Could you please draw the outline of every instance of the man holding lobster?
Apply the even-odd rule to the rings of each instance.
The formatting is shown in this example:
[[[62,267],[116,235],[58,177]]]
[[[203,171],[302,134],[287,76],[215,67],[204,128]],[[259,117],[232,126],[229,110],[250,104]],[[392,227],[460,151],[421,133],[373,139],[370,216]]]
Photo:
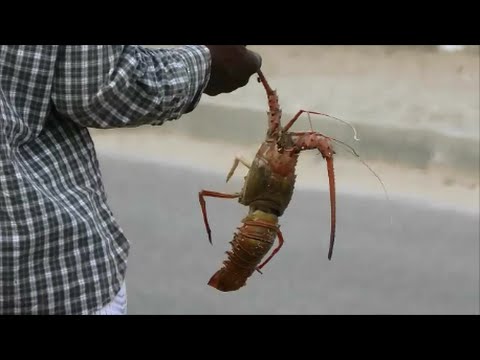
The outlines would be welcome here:
[[[242,45],[204,45],[159,49],[153,49],[132,45],[1,45],[0,53],[0,314],[126,314],[125,278],[129,244],[107,204],[98,163],[88,128],[113,128],[163,124],[195,109],[203,94],[213,96],[231,92],[246,85],[250,79],[261,67],[261,57]]]

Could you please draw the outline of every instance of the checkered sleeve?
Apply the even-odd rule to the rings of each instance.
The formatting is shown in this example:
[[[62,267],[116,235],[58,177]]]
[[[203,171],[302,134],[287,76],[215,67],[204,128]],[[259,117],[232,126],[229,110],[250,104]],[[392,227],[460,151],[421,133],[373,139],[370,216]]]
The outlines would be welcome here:
[[[171,48],[154,49],[132,45],[127,46],[115,45],[85,45],[81,46],[60,46],[55,70],[56,74],[52,91],[52,99],[57,111],[82,126],[98,128],[134,127],[142,125],[160,125],[169,120],[173,120],[193,110],[198,104],[209,79],[211,59],[208,48],[200,45],[194,45]]]

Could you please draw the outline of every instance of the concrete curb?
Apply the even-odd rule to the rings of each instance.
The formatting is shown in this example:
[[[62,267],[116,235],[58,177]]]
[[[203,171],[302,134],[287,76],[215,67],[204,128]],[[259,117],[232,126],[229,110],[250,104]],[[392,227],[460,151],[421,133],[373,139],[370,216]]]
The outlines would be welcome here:
[[[480,167],[479,160],[479,150],[480,146],[478,138],[459,138],[438,133],[432,130],[382,127],[371,124],[353,124],[357,129],[360,139],[359,143],[353,140],[353,132],[349,127],[337,122],[327,121],[314,124],[315,130],[336,138],[343,141],[353,147],[365,161],[380,161],[425,170],[431,167],[443,167],[455,170],[464,174],[478,177]],[[117,131],[134,131],[139,133],[146,132],[150,133],[157,132],[176,134],[190,137],[204,141],[210,140],[215,141],[221,140],[231,144],[249,146],[258,144],[263,140],[266,128],[266,113],[261,111],[246,109],[240,109],[227,106],[206,104],[200,106],[193,112],[176,121],[168,122],[159,127],[146,126],[134,129],[122,129]],[[353,158],[347,152],[337,145],[337,156]],[[294,129],[308,130],[309,126],[308,122],[298,124]],[[283,118],[288,118],[294,115],[285,113]]]

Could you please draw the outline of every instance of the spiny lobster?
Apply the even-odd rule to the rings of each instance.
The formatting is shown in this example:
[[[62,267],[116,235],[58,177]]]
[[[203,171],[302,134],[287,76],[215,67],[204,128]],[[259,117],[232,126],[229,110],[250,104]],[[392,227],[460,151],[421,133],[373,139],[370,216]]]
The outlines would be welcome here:
[[[265,140],[260,146],[251,165],[239,157],[235,157],[233,165],[227,176],[227,183],[240,163],[249,169],[241,192],[227,193],[205,190],[199,191],[199,200],[209,240],[212,244],[211,231],[207,216],[205,197],[228,199],[237,199],[240,204],[249,207],[249,211],[230,243],[232,247],[227,253],[228,257],[223,263],[223,267],[214,274],[207,284],[223,292],[236,291],[245,285],[247,280],[255,270],[260,271],[282,247],[284,240],[278,224],[279,219],[284,213],[292,198],[296,179],[295,171],[300,153],[306,150],[318,150],[326,161],[328,174],[331,211],[331,226],[328,259],[331,259],[334,245],[336,221],[336,202],[333,157],[335,153],[332,147],[332,140],[338,141],[317,132],[289,132],[292,126],[303,113],[323,115],[344,122],[343,120],[317,112],[301,110],[282,128],[281,123],[282,110],[279,105],[277,92],[271,88],[262,72],[258,71],[258,79],[263,85],[266,91],[268,102],[268,128]],[[268,258],[261,264],[260,263],[272,247],[277,236],[279,243]]]

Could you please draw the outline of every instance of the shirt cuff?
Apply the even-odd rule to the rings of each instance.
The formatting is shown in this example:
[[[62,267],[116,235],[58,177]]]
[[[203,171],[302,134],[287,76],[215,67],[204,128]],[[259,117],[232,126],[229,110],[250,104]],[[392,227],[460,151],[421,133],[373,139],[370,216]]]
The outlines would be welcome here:
[[[211,55],[209,49],[205,46],[200,45],[196,46],[186,46],[180,50],[180,53],[186,52],[185,59],[188,65],[187,69],[193,76],[193,85],[191,88],[191,93],[194,93],[192,100],[186,108],[184,113],[188,113],[194,110],[197,106],[205,89],[207,86],[210,78],[211,62]]]

